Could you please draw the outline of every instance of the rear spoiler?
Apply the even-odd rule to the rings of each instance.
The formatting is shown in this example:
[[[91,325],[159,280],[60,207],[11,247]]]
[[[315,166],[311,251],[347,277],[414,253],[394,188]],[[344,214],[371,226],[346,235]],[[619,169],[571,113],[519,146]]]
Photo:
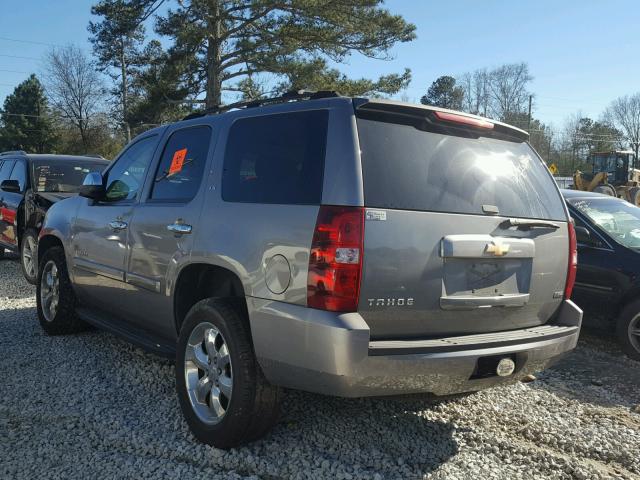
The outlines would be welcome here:
[[[481,136],[500,139],[520,143],[528,141],[530,135],[525,131],[507,124],[471,114],[429,106],[418,105],[401,102],[377,99],[356,98],[354,102],[354,108],[357,116],[361,118],[410,125],[418,129],[438,133],[469,137],[477,137]]]

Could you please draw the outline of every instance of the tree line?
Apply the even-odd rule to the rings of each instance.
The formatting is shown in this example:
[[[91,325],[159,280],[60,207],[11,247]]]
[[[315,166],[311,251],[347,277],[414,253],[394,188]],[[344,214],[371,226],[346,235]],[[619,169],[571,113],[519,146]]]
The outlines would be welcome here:
[[[90,151],[111,156],[134,135],[152,126],[176,120],[196,109],[213,107],[234,100],[276,95],[294,89],[331,89],[349,95],[393,95],[407,86],[412,78],[409,70],[374,78],[351,78],[336,67],[345,63],[354,52],[376,59],[387,59],[391,48],[399,42],[407,42],[415,39],[415,26],[385,8],[381,0],[101,0],[92,6],[93,18],[87,27],[92,49],[90,57],[74,45],[51,50],[46,59],[46,70],[42,79],[31,76],[6,99],[0,118],[0,148],[83,153]]]
[[[533,78],[526,63],[504,64],[492,69],[484,68],[456,76],[445,75],[436,79],[421,98],[421,103],[468,112],[508,123],[529,132],[531,144],[549,165],[553,163],[558,167],[559,175],[570,175],[577,169],[589,171],[588,157],[590,153],[622,149],[634,151],[637,159],[640,142],[640,92],[614,99],[597,120],[584,116],[580,112],[569,115],[561,128],[543,123],[541,119],[535,117],[536,97],[530,88]]]

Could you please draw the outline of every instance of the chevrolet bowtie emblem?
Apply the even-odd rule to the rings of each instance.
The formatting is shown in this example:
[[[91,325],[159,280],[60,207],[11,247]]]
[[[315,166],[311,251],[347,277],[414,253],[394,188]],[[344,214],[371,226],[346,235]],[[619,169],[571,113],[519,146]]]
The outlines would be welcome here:
[[[503,243],[499,240],[493,240],[492,243],[486,244],[486,253],[492,254],[496,256],[502,256],[508,253],[510,246],[509,244]]]

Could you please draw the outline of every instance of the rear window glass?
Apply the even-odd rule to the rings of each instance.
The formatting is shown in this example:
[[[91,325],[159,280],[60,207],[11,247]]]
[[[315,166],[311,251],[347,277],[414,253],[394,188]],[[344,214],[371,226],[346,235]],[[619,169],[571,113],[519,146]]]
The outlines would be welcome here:
[[[410,126],[372,120],[358,119],[358,127],[362,160],[365,202],[368,207],[473,214],[483,214],[483,205],[496,206],[501,216],[541,219],[567,220],[561,197],[545,166],[528,144],[489,138],[468,138],[423,131]]]
[[[235,202],[298,204],[319,204],[321,199],[324,162],[327,131],[328,110],[317,110],[282,114],[261,116],[237,120],[230,129],[225,155],[222,189],[222,196],[225,201]]]

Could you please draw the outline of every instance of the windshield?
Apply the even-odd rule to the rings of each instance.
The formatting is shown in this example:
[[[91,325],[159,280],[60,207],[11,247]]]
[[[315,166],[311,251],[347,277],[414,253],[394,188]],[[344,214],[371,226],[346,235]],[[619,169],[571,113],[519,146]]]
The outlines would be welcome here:
[[[77,193],[85,178],[88,173],[98,171],[102,171],[104,167],[97,163],[88,162],[84,163],[58,162],[60,163],[38,164],[33,165],[34,190],[38,192],[50,192]]]
[[[570,199],[569,202],[572,206],[589,218],[592,222],[610,235],[615,240],[626,247],[635,248],[640,248],[640,209],[625,201],[611,198],[592,198],[587,199]]]

